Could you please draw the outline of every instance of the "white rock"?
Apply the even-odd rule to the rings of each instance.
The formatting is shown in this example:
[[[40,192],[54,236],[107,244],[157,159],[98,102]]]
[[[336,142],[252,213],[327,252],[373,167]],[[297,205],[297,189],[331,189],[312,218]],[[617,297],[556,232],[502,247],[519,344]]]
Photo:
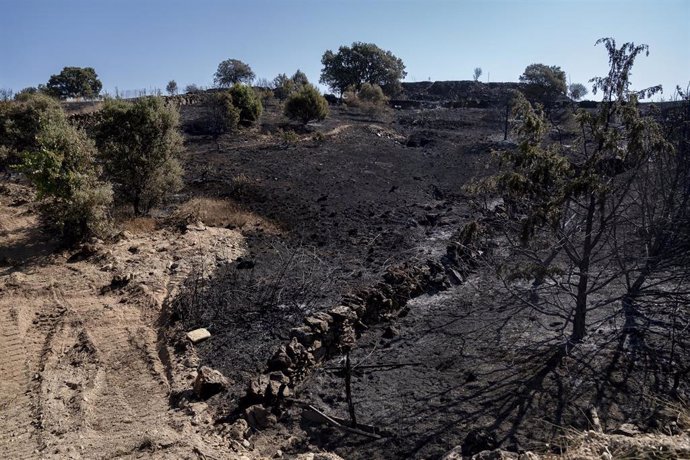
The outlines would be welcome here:
[[[204,328],[200,328],[187,333],[187,338],[194,344],[199,343],[211,337],[210,332]]]

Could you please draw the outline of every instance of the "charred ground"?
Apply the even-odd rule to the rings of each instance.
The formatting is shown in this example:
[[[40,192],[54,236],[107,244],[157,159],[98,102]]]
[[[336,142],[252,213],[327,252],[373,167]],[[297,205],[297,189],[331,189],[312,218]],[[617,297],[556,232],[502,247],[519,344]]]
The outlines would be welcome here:
[[[174,304],[185,328],[209,326],[215,338],[197,347],[202,363],[220,370],[233,379],[232,391],[212,400],[222,415],[239,409],[246,387],[305,316],[340,304],[342,296],[377,282],[387,269],[398,264],[442,260],[451,235],[477,215],[462,186],[495,170],[492,150],[512,146],[503,141],[505,106],[501,93],[477,94],[488,103],[451,104],[420,84],[414,108],[391,111],[372,118],[354,109],[333,106],[330,119],[305,131],[288,124],[270,106],[257,132],[223,140],[220,147],[202,137],[188,137],[187,193],[229,200],[273,223],[277,231],[244,227],[250,256],[190,288]],[[672,374],[651,354],[631,356],[619,341],[623,320],[614,309],[598,312],[591,338],[577,349],[563,349],[569,323],[522,307],[509,286],[496,276],[496,266],[486,262],[461,284],[413,300],[389,323],[362,325],[352,357],[355,364],[354,397],[360,423],[376,425],[387,435],[376,441],[302,423],[296,407],[282,414],[280,433],[299,438],[301,445],[323,446],[348,458],[435,458],[469,438],[478,438],[477,450],[499,445],[513,450],[542,449],[550,442],[556,452],[565,449],[560,437],[568,428],[587,429],[593,423],[588,411],[595,406],[606,432],[630,422],[645,430],[678,431],[672,400],[688,396],[685,382],[674,386]],[[341,357],[334,357],[300,385],[296,396],[331,414],[347,418]],[[568,106],[556,115],[561,127],[551,133],[554,143],[569,139]],[[671,328],[669,312],[647,319],[661,330]],[[514,258],[498,238],[490,243],[497,258]],[[660,351],[668,345],[668,335],[660,334],[656,342]],[[687,359],[687,342],[677,343],[683,360]],[[294,129],[297,137],[283,134]]]

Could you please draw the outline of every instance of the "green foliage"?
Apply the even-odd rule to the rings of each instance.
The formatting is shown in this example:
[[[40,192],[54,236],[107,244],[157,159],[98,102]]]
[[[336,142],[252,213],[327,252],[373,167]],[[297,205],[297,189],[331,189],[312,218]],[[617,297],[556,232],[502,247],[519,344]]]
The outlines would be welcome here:
[[[385,95],[381,87],[375,84],[365,83],[361,85],[361,86],[357,94],[358,98],[363,101],[378,105],[384,105],[388,103],[388,99]]]
[[[342,95],[347,88],[351,86],[358,90],[364,82],[379,85],[387,95],[396,94],[400,89],[400,82],[406,76],[405,67],[402,61],[389,51],[385,51],[372,43],[354,42],[351,47],[341,46],[336,54],[330,50],[324,53],[321,61],[323,66],[320,82],[328,86]]]
[[[148,212],[151,208],[182,187],[182,170],[179,160],[182,149],[182,138],[178,130],[179,114],[175,108],[166,105],[160,97],[147,97],[131,102],[112,100],[106,101],[101,113],[101,121],[96,129],[96,142],[104,162],[106,171],[113,182],[120,198],[132,204],[137,215]]]
[[[328,116],[329,112],[327,101],[313,85],[307,84],[302,87],[302,89],[290,96],[285,104],[284,113],[288,118],[301,121],[305,125],[309,122],[315,120],[323,120]]]
[[[302,71],[298,69],[295,73],[291,78],[292,82],[293,81],[297,88],[301,88],[301,87],[310,83],[306,75]]]
[[[285,100],[293,93],[300,90],[301,88],[309,83],[308,79],[304,73],[298,69],[292,77],[289,77],[283,73],[279,74],[273,81],[274,93],[277,98],[281,100]]]
[[[175,80],[170,80],[166,86],[166,92],[171,96],[175,96],[178,92],[178,86]]]
[[[549,66],[542,64],[532,64],[527,66],[523,74],[518,78],[525,84],[524,89],[526,95],[530,98],[543,104],[548,107],[554,103],[558,96],[565,95],[567,89],[565,72],[559,66]]]
[[[568,92],[571,98],[576,101],[580,100],[588,94],[588,90],[583,84],[579,83],[571,83],[568,88]]]
[[[363,83],[357,92],[353,87],[348,88],[343,94],[343,98],[347,106],[352,107],[359,107],[365,113],[373,119],[387,110],[388,99],[381,88],[375,84]]]
[[[255,75],[250,66],[243,62],[235,59],[227,59],[219,64],[218,68],[214,76],[214,82],[216,86],[223,88],[227,88],[239,83],[251,83],[255,76]]]
[[[19,160],[21,152],[28,150],[35,150],[39,148],[37,137],[45,124],[63,123],[65,118],[64,114],[60,105],[55,99],[43,94],[31,94],[26,93],[18,95],[17,102],[0,101],[0,143],[3,153],[0,157],[0,166],[16,164]]]
[[[237,128],[240,120],[240,110],[234,106],[232,95],[227,91],[223,91],[208,94],[205,101],[205,111],[200,122],[199,131],[208,134],[212,135],[215,140],[223,134],[233,131]]]
[[[244,125],[251,125],[258,121],[263,111],[263,107],[260,99],[252,88],[247,85],[237,83],[230,88],[229,93],[231,95],[233,105],[240,111],[240,123]]]
[[[15,133],[15,147],[21,150],[21,163],[16,167],[25,174],[36,188],[42,215],[69,242],[74,242],[90,236],[103,236],[107,229],[107,216],[112,197],[110,185],[99,181],[95,158],[96,151],[93,142],[82,132],[70,125],[58,103],[51,98],[38,94],[25,97],[13,110],[10,124]]]
[[[589,294],[600,290],[614,279],[610,273],[612,261],[620,261],[620,277],[628,279],[630,292],[638,291],[655,266],[653,254],[659,247],[656,235],[663,235],[663,242],[667,243],[668,220],[674,213],[662,212],[661,227],[655,227],[653,209],[668,205],[656,197],[666,195],[666,186],[653,185],[654,176],[664,178],[670,172],[664,169],[672,150],[656,120],[640,114],[638,99],[640,95],[653,93],[657,86],[638,93],[629,90],[629,75],[635,58],[648,47],[627,43],[618,49],[612,39],[602,39],[609,54],[610,71],[606,77],[593,79],[595,92],[603,92],[603,102],[595,113],[580,109],[576,114],[580,137],[572,142],[578,150],[558,144],[550,144],[544,139],[549,127],[541,110],[533,108],[523,97],[515,100],[514,113],[520,123],[519,133],[521,141],[517,150],[500,152],[504,167],[503,171],[485,183],[486,187],[502,194],[509,214],[521,229],[523,250],[529,250],[530,258],[538,261],[541,269],[561,251],[569,265],[566,272],[572,274],[574,280],[563,287],[574,300],[573,341],[580,341],[586,333],[586,315],[591,308]],[[522,80],[555,94],[563,94],[565,77],[558,68],[534,65],[527,68]],[[638,258],[643,253],[642,268],[625,267],[626,261]],[[641,239],[630,233],[630,228],[650,237]],[[637,273],[637,281],[631,282],[632,273]],[[537,234],[541,237],[540,243],[533,243]],[[545,247],[551,255],[542,254]]]
[[[85,68],[75,67],[65,67],[59,74],[51,76],[46,86],[48,94],[61,99],[81,97],[90,98],[97,97],[102,89],[102,84],[93,68],[89,67]]]

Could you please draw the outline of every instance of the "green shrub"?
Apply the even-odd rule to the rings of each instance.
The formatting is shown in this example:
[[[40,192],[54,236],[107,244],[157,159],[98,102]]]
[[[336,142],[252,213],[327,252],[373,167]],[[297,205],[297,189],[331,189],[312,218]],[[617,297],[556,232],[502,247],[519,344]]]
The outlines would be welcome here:
[[[203,105],[203,110],[200,116],[193,121],[185,124],[185,131],[195,135],[204,134],[213,136],[214,141],[217,141],[220,136],[234,130],[238,127],[240,116],[240,111],[233,104],[232,97],[227,90],[219,92],[209,93],[205,95]]]
[[[357,94],[358,98],[362,101],[368,102],[377,105],[384,105],[388,103],[388,99],[385,95],[381,87],[375,84],[363,83],[360,88]]]
[[[263,109],[260,98],[259,98],[251,87],[247,85],[236,83],[229,90],[232,100],[233,105],[240,111],[240,123],[244,125],[251,125],[258,121],[262,113]]]
[[[325,99],[313,85],[309,84],[303,86],[301,90],[291,95],[288,99],[285,105],[284,113],[288,118],[301,121],[305,126],[309,121],[316,120],[324,120],[329,113],[328,104]]]
[[[108,228],[108,212],[112,199],[111,186],[98,180],[99,173],[95,162],[96,150],[93,142],[86,135],[69,124],[65,115],[57,102],[44,95],[27,95],[14,109],[14,116],[9,120],[14,132],[26,129],[14,138],[20,151],[21,162],[17,168],[25,174],[36,188],[42,216],[50,224],[57,229],[63,238],[69,242],[75,242],[90,236],[104,236]]]
[[[106,171],[114,184],[119,198],[132,204],[136,215],[146,214],[149,210],[182,187],[182,170],[179,160],[182,149],[182,138],[179,132],[179,115],[176,108],[166,105],[161,97],[147,97],[131,102],[116,100],[107,100],[102,110],[102,119],[96,129],[96,142],[104,162]]]

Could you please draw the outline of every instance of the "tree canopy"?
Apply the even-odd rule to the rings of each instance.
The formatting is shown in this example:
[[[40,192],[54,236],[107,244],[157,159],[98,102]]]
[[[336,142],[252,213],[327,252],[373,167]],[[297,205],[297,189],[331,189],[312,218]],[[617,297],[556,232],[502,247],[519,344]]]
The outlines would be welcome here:
[[[565,72],[559,66],[548,66],[544,64],[532,64],[527,66],[524,72],[518,79],[525,84],[525,92],[527,96],[547,106],[552,104],[558,96],[565,95],[567,88]]]
[[[108,100],[102,110],[102,120],[96,128],[96,143],[104,161],[105,168],[121,198],[132,204],[137,215],[147,212],[167,195],[177,192],[182,184],[181,178],[182,174],[179,158],[182,151],[182,138],[178,130],[179,122],[179,114],[175,108],[166,105],[160,97],[144,97],[132,102],[117,100]]]
[[[89,67],[84,68],[78,67],[64,67],[60,74],[51,76],[46,86],[48,94],[63,99],[81,97],[89,98],[98,96],[102,88],[102,84],[93,68]]]
[[[214,75],[214,82],[216,86],[224,88],[230,87],[237,83],[250,83],[256,76],[249,65],[237,59],[228,59],[223,61],[218,65],[218,69]]]
[[[571,83],[568,88],[568,92],[571,98],[576,101],[582,99],[588,92],[587,88],[583,84],[579,83]]]
[[[386,51],[371,43],[355,42],[351,47],[341,46],[336,54],[331,49],[324,53],[321,61],[323,65],[320,82],[341,94],[349,87],[353,86],[358,90],[363,83],[375,84],[381,87],[387,95],[396,94],[400,89],[400,82],[407,74],[402,60],[394,55],[390,51]]]

